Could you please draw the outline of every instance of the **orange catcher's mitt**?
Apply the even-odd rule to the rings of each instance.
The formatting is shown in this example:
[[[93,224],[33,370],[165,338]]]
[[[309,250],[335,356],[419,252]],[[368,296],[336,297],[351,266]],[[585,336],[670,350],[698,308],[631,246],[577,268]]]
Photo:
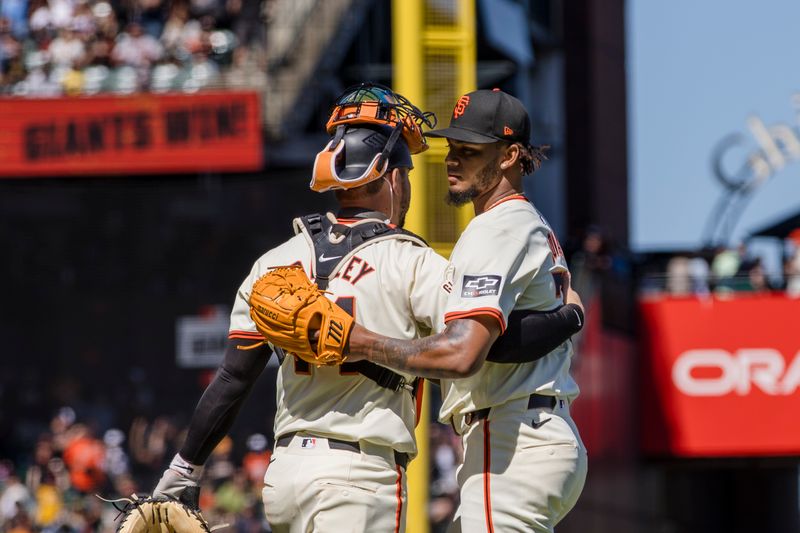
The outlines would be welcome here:
[[[317,366],[341,364],[345,359],[343,355],[353,324],[354,319],[340,307],[325,297],[325,293],[309,280],[301,266],[286,266],[277,268],[262,276],[254,283],[249,301],[251,317],[257,329],[268,342]],[[313,330],[319,330],[319,339],[312,344],[311,336]]]

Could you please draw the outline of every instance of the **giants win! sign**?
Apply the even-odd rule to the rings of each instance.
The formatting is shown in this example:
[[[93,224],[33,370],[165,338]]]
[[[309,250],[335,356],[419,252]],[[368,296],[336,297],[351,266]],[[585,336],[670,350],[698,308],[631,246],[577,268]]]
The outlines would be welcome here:
[[[44,99],[0,98],[0,176],[13,177],[41,176],[53,177],[94,175],[168,173],[219,171],[252,171],[260,169],[262,164],[262,147],[259,95],[254,92],[204,92],[196,94],[102,96]]]
[[[800,411],[800,334],[798,327],[800,300],[778,295],[744,295],[723,299],[671,298],[645,299],[639,305],[642,322],[642,437],[644,450],[652,454],[684,457],[773,456],[800,454],[800,425],[797,421]]]

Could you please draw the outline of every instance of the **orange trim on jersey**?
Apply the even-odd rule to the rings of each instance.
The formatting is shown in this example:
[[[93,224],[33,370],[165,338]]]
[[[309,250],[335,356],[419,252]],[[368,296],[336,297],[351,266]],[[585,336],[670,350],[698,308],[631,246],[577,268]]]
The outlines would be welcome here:
[[[505,320],[503,314],[498,309],[486,307],[481,308],[477,308],[467,311],[450,312],[445,314],[444,319],[445,324],[453,320],[467,318],[475,316],[486,315],[493,317],[498,321],[501,329],[501,335],[505,332],[506,326]]]
[[[402,470],[400,466],[396,465],[397,476],[396,485],[397,488],[396,493],[397,503],[396,520],[395,533],[399,533],[401,530],[402,508],[403,508],[402,495]]]
[[[487,533],[494,533],[491,506],[490,476],[491,474],[491,456],[489,420],[485,418],[484,423],[484,463],[483,474],[484,496],[484,507],[487,530]]]
[[[500,199],[494,203],[484,209],[484,212],[489,210],[507,201],[514,200],[523,200],[527,202],[529,200],[522,194],[515,194]]]
[[[228,339],[236,339],[259,340],[264,340],[263,336],[258,332],[254,332],[239,330],[234,330],[229,332]]]
[[[417,378],[418,380],[415,401],[416,408],[415,423],[414,427],[416,428],[419,423],[421,415],[423,398],[424,394],[424,385],[425,381],[424,378]]]

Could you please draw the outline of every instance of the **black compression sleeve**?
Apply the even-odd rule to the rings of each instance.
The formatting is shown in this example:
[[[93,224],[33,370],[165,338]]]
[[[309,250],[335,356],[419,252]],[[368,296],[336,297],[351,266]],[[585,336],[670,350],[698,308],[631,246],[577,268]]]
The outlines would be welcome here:
[[[492,346],[486,360],[498,363],[521,363],[534,361],[546,355],[582,328],[584,320],[583,312],[577,304],[568,304],[549,312],[529,311],[514,311],[510,314],[506,331]]]
[[[267,363],[271,353],[267,345],[248,350],[241,350],[236,347],[246,342],[239,339],[229,339],[223,362],[195,408],[188,430],[186,440],[179,452],[184,459],[192,464],[203,465],[213,450],[230,429],[240,409]]]

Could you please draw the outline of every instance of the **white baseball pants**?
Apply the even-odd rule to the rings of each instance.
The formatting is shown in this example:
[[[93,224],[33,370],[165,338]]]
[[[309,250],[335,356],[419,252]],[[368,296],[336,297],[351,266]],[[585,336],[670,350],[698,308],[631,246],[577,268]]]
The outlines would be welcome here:
[[[478,533],[553,532],[555,526],[574,506],[583,488],[587,473],[587,454],[576,427],[569,414],[568,400],[557,400],[554,408],[528,408],[528,398],[522,398],[490,409],[488,418],[462,426],[465,460],[458,470],[461,502],[449,532]]]
[[[360,442],[360,451],[330,448],[328,438],[295,435],[287,446],[276,447],[265,476],[265,486],[262,493],[266,517],[274,533],[361,533],[365,532],[386,533],[401,533],[405,531],[406,506],[407,499],[405,470],[395,463],[393,449]]]

